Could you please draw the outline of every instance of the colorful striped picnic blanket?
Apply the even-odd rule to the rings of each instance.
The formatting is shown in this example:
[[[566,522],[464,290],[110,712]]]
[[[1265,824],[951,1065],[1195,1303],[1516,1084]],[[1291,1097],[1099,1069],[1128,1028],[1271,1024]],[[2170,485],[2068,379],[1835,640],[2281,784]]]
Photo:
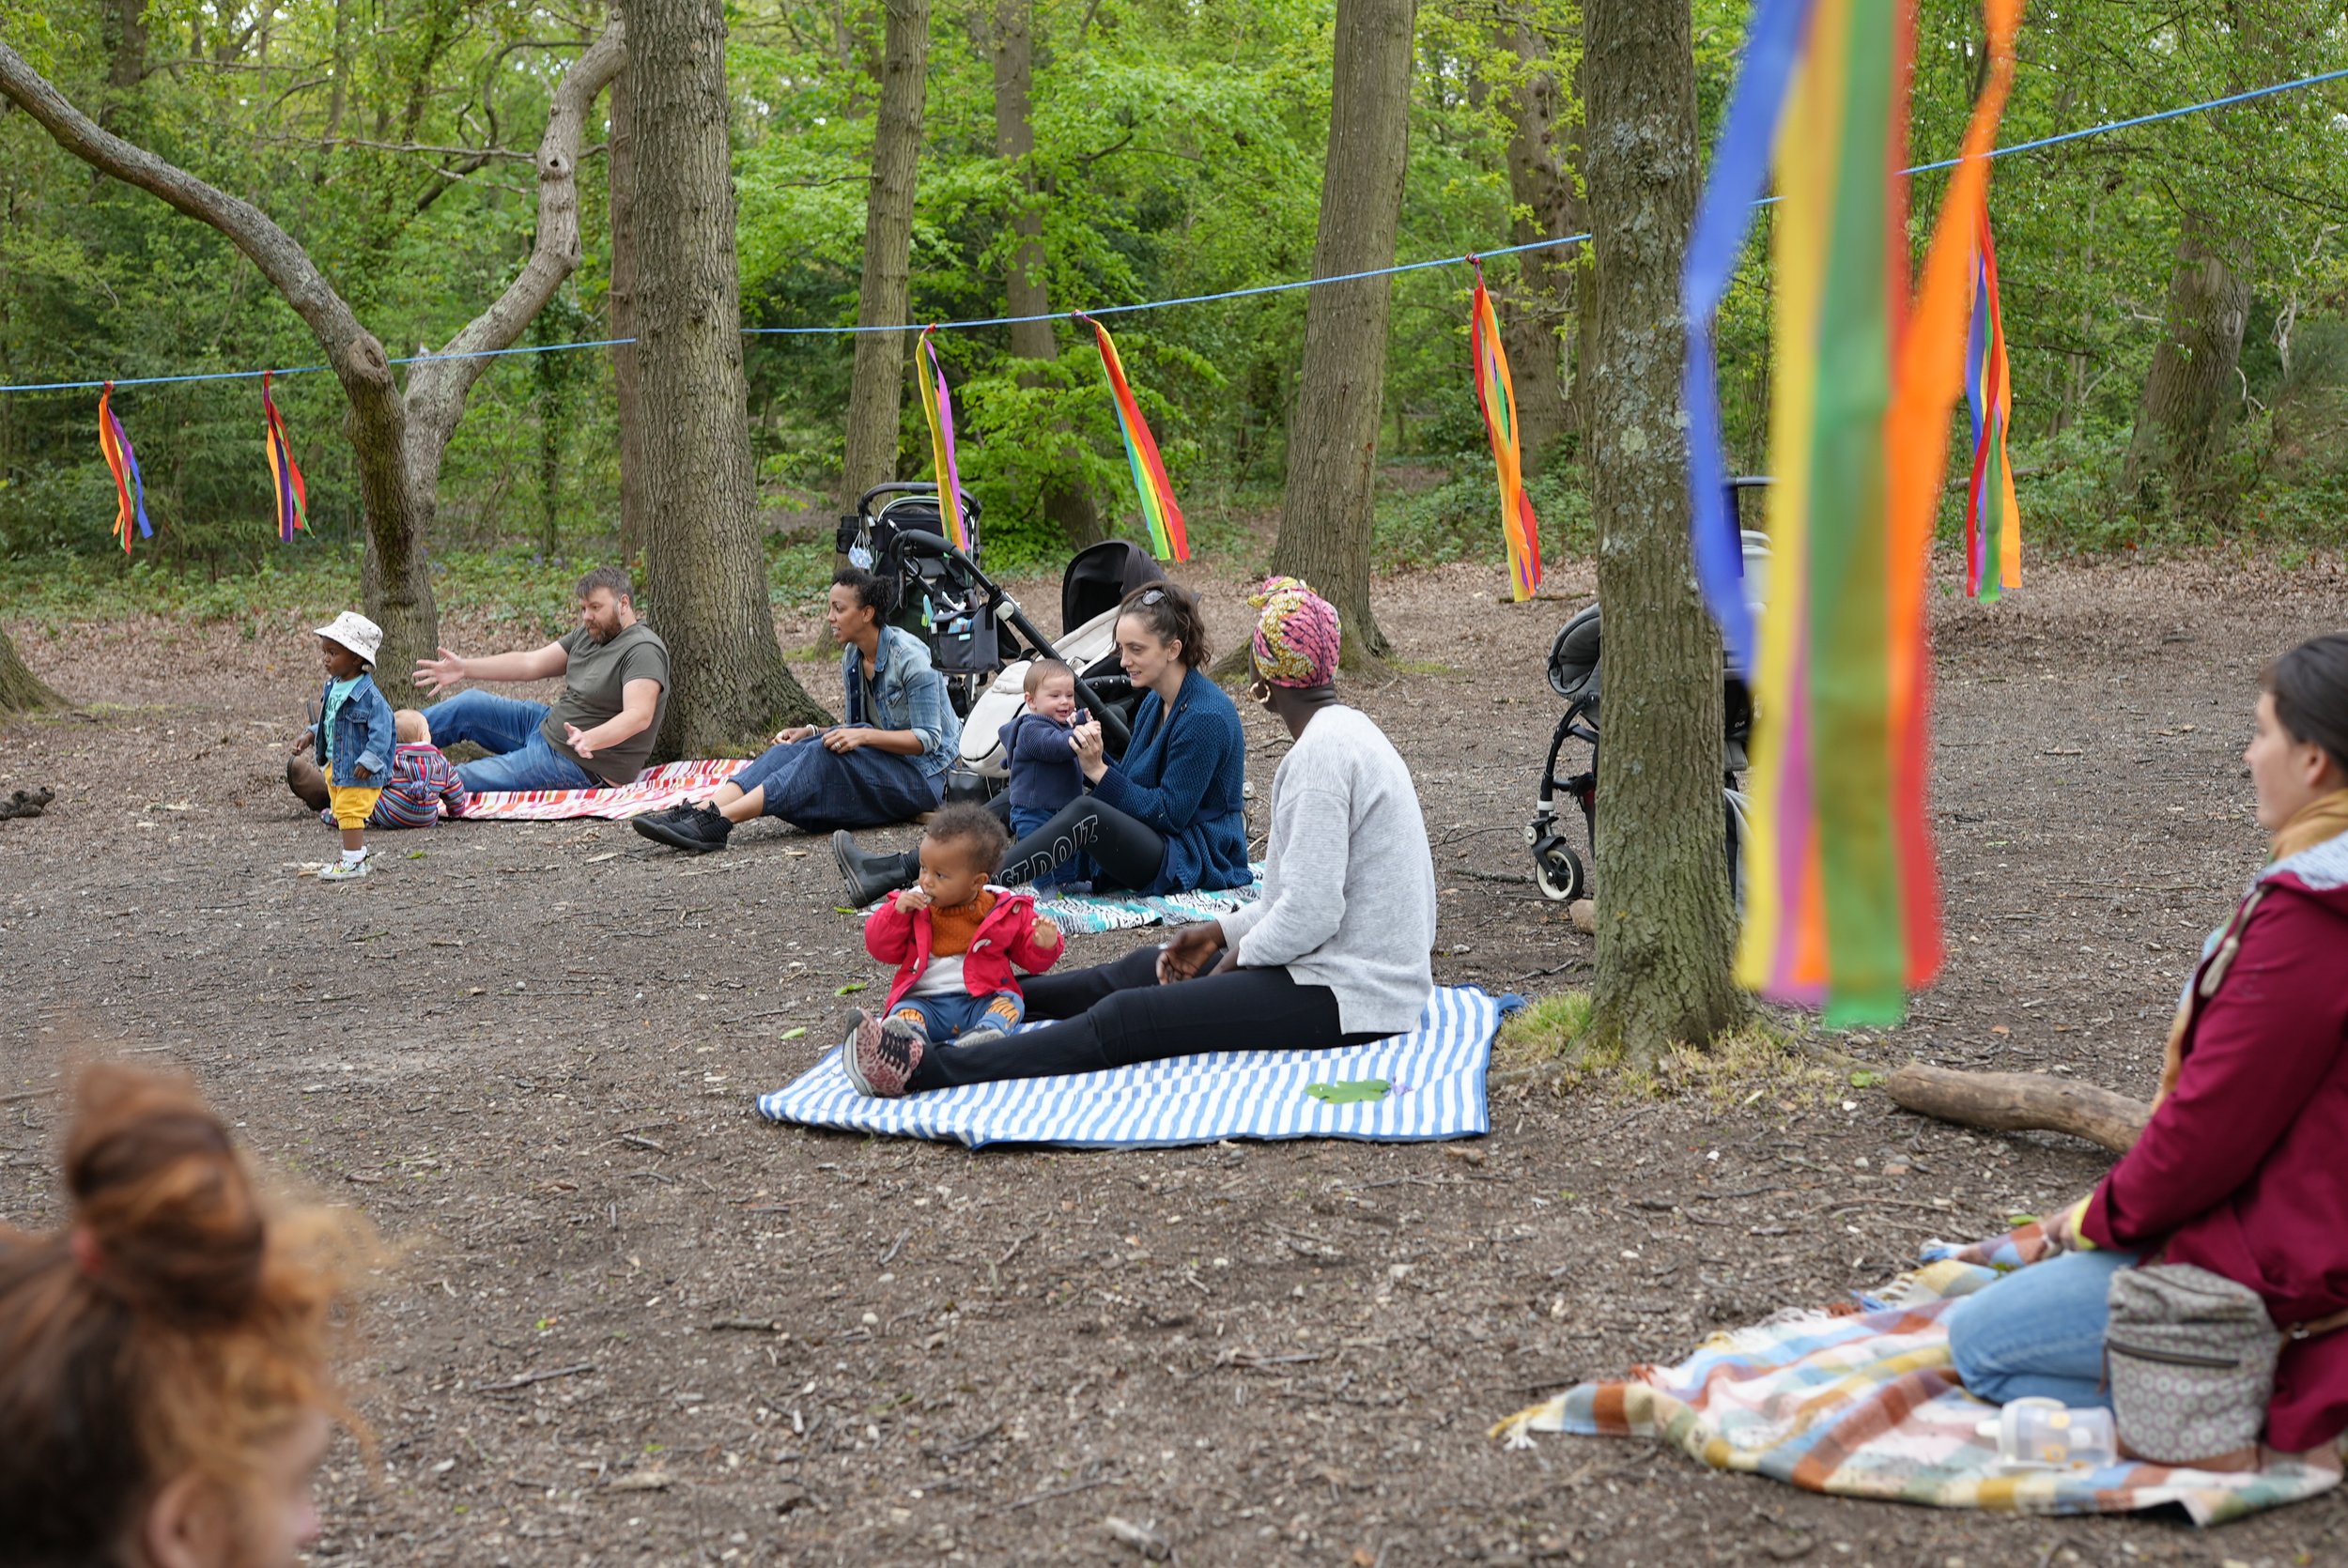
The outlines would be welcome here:
[[[1171,1059],[1087,1074],[981,1084],[889,1099],[864,1099],[847,1083],[836,1047],[791,1085],[758,1099],[757,1109],[767,1119],[840,1130],[965,1144],[1024,1143],[1084,1148],[1150,1148],[1211,1143],[1223,1139],[1341,1138],[1370,1141],[1425,1141],[1479,1136],[1490,1130],[1485,1082],[1492,1040],[1505,1015],[1524,1004],[1521,996],[1492,996],[1477,988],[1437,988],[1415,1031],[1359,1046],[1310,1052],[1234,1051]]]
[[[1065,895],[1037,899],[1036,914],[1054,922],[1066,935],[1092,934],[1160,925],[1171,927],[1212,920],[1244,907],[1261,896],[1264,866],[1259,861],[1250,866],[1255,879],[1247,887],[1226,890],[1196,891],[1161,896],[1146,896],[1118,893]]]
[[[464,821],[535,821],[583,818],[620,820],[676,806],[705,796],[748,763],[743,758],[676,761],[656,766],[629,785],[601,789],[474,792]]]
[[[2218,1473],[2127,1461],[2095,1470],[2016,1470],[2000,1467],[1994,1444],[1975,1430],[1997,1408],[1964,1391],[1952,1373],[1942,1315],[1953,1301],[2041,1254],[2044,1240],[2035,1224],[1967,1247],[1934,1242],[1923,1251],[1922,1267],[1872,1292],[1854,1293],[1858,1310],[1794,1311],[1750,1328],[1716,1333],[1677,1366],[1636,1368],[1626,1380],[1585,1383],[1496,1424],[1491,1435],[1526,1447],[1534,1431],[1662,1438],[1715,1468],[1756,1473],[1815,1492],[1939,1506],[2041,1514],[2130,1512],[2178,1503],[2201,1526],[2316,1496],[2339,1484],[2339,1471],[2294,1461],[2276,1461],[2259,1471]]]

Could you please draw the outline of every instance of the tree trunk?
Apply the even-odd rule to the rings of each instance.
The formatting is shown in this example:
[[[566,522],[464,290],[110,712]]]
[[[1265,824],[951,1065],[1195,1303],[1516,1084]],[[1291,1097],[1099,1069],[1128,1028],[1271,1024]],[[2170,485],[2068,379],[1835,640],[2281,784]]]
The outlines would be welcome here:
[[[61,705],[61,699],[25,666],[4,628],[0,628],[0,714],[11,714]]]
[[[750,460],[740,321],[722,0],[621,0],[628,35],[626,91],[634,114],[639,228],[638,370],[643,405],[662,411],[662,438],[646,443],[643,489],[650,519],[644,572],[648,618],[669,646],[673,682],[657,750],[662,757],[705,757],[762,748],[774,729],[822,716],[784,665],[775,634]]]
[[[1296,405],[1290,425],[1280,526],[1272,554],[1272,570],[1305,579],[1339,609],[1345,629],[1344,664],[1352,669],[1383,658],[1389,646],[1370,609],[1369,588],[1376,447],[1380,430],[1391,279],[1376,277],[1310,288]],[[1332,277],[1385,268],[1393,261],[1407,155],[1410,91],[1413,77],[1415,0],[1340,0],[1336,11],[1330,127],[1312,276]]]
[[[1031,162],[1034,146],[1031,114],[1032,0],[996,0],[994,39],[994,77],[996,157],[1014,161],[1021,194],[1012,227],[1019,239],[1011,258],[1006,278],[1006,314],[1013,317],[1039,316],[1049,313],[1046,254],[1041,240],[1043,194]],[[1056,467],[1044,484],[1041,503],[1046,518],[1059,528],[1074,546],[1082,547],[1104,537],[1091,492]],[[1046,364],[1058,357],[1053,322],[1046,320],[1016,320],[1009,329],[1012,357]],[[1027,388],[1050,383],[1050,377],[1032,373],[1020,378]],[[1054,433],[1064,439],[1064,428]]]
[[[637,329],[636,198],[633,120],[625,69],[611,82],[610,97],[610,130],[607,168],[610,228],[609,336],[622,340],[633,339]],[[640,560],[645,547],[647,526],[643,497],[644,434],[634,343],[621,341],[611,350],[620,458],[620,553],[625,561]]]
[[[101,31],[109,57],[108,85],[113,91],[100,122],[112,129],[125,96],[139,85],[146,74],[148,34],[146,13],[147,0],[102,0]]]
[[[1586,453],[1590,438],[1591,398],[1589,369],[1595,334],[1597,286],[1593,247],[1577,247],[1574,258],[1574,315],[1567,329],[1568,346],[1564,360],[1568,367],[1567,416],[1568,427],[1579,437],[1583,453]],[[1587,191],[1588,120],[1583,63],[1586,56],[1586,41],[1583,38],[1569,77],[1573,117],[1568,126],[1565,158],[1568,187]],[[1590,229],[1590,207],[1585,199],[1581,205],[1580,226],[1584,233]]]
[[[2181,500],[2200,488],[2238,398],[2237,374],[2249,299],[2248,289],[2226,254],[2222,225],[2190,211],[2185,216],[2169,298],[2167,333],[2155,349],[2142,392],[2121,481],[2124,494],[2142,503],[2155,501],[2164,484],[2169,500]]]
[[[361,583],[367,612],[384,630],[378,669],[402,677],[439,643],[426,546],[441,463],[471,388],[492,361],[481,357],[438,359],[414,366],[403,398],[381,346],[299,245],[266,214],[92,123],[5,44],[0,44],[0,94],[28,112],[65,151],[220,231],[248,257],[309,327],[349,400],[344,427],[354,451],[368,535]],[[556,88],[536,158],[539,196],[533,249],[513,284],[439,351],[447,356],[473,356],[510,346],[578,264],[579,248],[575,175],[585,113],[625,58],[623,37],[615,24],[580,54]]]
[[[1526,477],[1537,475],[1569,423],[1563,357],[1565,331],[1575,311],[1578,244],[1520,254],[1521,283],[1499,299],[1503,341],[1508,356],[1516,397]],[[1585,231],[1586,212],[1561,155],[1556,134],[1562,95],[1556,74],[1546,68],[1547,46],[1521,21],[1505,30],[1505,43],[1528,68],[1525,79],[1507,95],[1511,130],[1507,159],[1513,205],[1521,211],[1512,221],[1511,243],[1524,245]]]
[[[908,311],[910,242],[923,113],[931,0],[885,0],[886,24],[857,315],[858,326],[894,326],[905,322]],[[842,513],[853,508],[861,492],[895,478],[907,333],[864,331],[857,335],[839,500]]]
[[[1599,590],[1606,628],[1594,885],[1598,927],[1593,1020],[1597,1039],[1644,1063],[1675,1041],[1702,1048],[1743,1012],[1730,972],[1732,915],[1724,851],[1722,653],[1693,584],[1680,380],[1685,336],[1679,281],[1697,193],[1698,152],[1689,0],[1589,0],[1585,12],[1591,206],[1599,286],[1590,365],[1592,502],[1600,539]]]

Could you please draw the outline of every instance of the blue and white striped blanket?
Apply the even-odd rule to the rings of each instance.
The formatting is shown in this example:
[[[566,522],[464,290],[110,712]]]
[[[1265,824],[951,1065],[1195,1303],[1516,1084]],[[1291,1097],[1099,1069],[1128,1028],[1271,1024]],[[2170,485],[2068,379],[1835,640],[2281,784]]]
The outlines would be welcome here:
[[[837,1048],[789,1086],[758,1099],[757,1109],[768,1119],[855,1131],[964,1143],[971,1147],[1013,1142],[1081,1148],[1164,1147],[1235,1139],[1340,1138],[1394,1142],[1470,1138],[1489,1131],[1486,1077],[1491,1044],[1503,1016],[1523,1004],[1520,996],[1494,997],[1476,988],[1439,987],[1415,1031],[1367,1044],[1316,1052],[1241,1051],[1178,1058],[1083,1075],[1003,1081],[888,1099],[861,1098],[845,1080]],[[1383,1097],[1336,1103],[1307,1091],[1312,1087],[1355,1085],[1375,1079],[1389,1085]]]

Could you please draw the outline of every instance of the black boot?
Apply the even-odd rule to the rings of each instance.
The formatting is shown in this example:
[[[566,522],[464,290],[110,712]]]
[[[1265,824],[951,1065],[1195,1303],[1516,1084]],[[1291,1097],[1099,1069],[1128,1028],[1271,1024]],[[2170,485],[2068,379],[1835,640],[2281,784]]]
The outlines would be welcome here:
[[[641,835],[661,843],[691,853],[706,853],[725,848],[734,824],[714,807],[703,805],[689,808],[678,815],[647,815],[631,819],[631,826]]]
[[[852,903],[859,909],[875,902],[892,892],[913,884],[919,875],[919,851],[887,854],[873,853],[860,849],[847,829],[833,833],[832,845],[838,865],[848,884]]]

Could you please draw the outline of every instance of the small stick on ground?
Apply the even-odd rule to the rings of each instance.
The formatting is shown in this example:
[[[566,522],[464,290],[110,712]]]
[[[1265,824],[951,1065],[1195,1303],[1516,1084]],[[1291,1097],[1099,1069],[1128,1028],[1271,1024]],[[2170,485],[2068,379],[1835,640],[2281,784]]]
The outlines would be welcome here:
[[[595,1363],[579,1363],[560,1368],[522,1375],[500,1383],[475,1385],[472,1391],[479,1392],[508,1391],[534,1384],[595,1371]]]
[[[1172,1545],[1164,1536],[1145,1526],[1135,1524],[1114,1515],[1104,1517],[1104,1526],[1111,1536],[1141,1556],[1147,1561],[1166,1561],[1172,1556]]]

